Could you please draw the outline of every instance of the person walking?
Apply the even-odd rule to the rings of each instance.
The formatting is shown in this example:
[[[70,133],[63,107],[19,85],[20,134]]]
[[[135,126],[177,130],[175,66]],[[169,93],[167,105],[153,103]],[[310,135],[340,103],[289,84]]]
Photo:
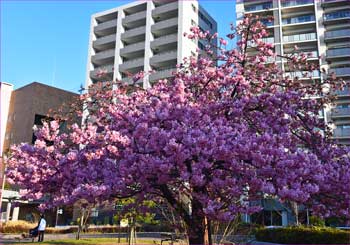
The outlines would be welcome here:
[[[44,238],[44,234],[46,227],[46,220],[44,218],[44,214],[42,214],[41,213],[39,222],[38,227],[38,242],[43,242]]]

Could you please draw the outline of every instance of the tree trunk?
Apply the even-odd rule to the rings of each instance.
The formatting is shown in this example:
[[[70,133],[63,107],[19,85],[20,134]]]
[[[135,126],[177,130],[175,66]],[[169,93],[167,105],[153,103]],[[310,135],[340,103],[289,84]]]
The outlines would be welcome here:
[[[205,215],[204,217],[202,213],[198,213],[193,210],[192,216],[189,223],[187,225],[187,231],[189,239],[189,244],[192,245],[199,245],[208,244],[208,236],[206,226]]]

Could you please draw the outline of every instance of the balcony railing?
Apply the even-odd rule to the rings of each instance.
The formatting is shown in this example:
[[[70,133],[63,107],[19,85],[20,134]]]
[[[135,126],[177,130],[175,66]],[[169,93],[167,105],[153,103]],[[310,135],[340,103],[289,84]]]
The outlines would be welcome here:
[[[154,41],[161,41],[172,40],[174,37],[177,38],[177,34],[169,34],[171,35],[167,35],[159,37],[153,40]]]
[[[115,27],[117,26],[117,19],[115,19],[101,23],[96,26],[95,25],[95,29],[96,31],[101,30],[108,28]]]
[[[331,114],[333,117],[342,116],[340,117],[345,116],[349,116],[350,118],[350,107],[340,108],[338,107],[331,110]]]
[[[350,10],[342,10],[344,11],[339,11],[325,14],[324,16],[324,20],[331,20],[345,18],[350,18]]]
[[[309,4],[313,4],[315,2],[312,0],[292,0],[288,1],[290,0],[286,0],[282,2],[282,7],[287,7],[296,6]]]
[[[272,20],[273,21],[265,20],[261,20],[262,24],[263,24],[267,27],[273,26],[274,25],[274,21]]]
[[[290,78],[294,78],[297,77],[301,79],[304,78],[316,77],[320,77],[320,71],[316,70],[314,71],[302,71],[286,72],[285,74],[286,78],[288,75]]]
[[[336,137],[344,137],[349,138],[350,136],[350,128],[337,128],[334,130],[334,134],[332,134]]]
[[[284,24],[294,24],[308,22],[315,21],[315,16],[313,15],[304,15],[306,16],[291,17],[293,18],[283,19],[282,22]]]
[[[327,57],[345,56],[350,56],[350,48],[339,48],[337,49],[333,49],[327,50]]]
[[[329,70],[330,73],[335,73],[337,77],[338,76],[342,76],[347,75],[345,76],[350,76],[350,67],[343,67],[339,68],[334,68]]]
[[[94,42],[95,45],[99,45],[111,42],[115,42],[116,38],[116,34],[112,34],[112,35],[105,36],[103,37],[97,38]]]
[[[316,38],[316,33],[305,33],[303,34],[299,34],[287,36],[284,36],[283,39],[284,42],[291,42],[302,41],[315,40]]]
[[[350,29],[345,29],[341,30],[328,31],[325,33],[325,37],[328,38],[338,38],[343,37],[350,36]]]
[[[125,66],[133,64],[138,63],[144,60],[144,58],[135,58],[137,59],[133,59],[123,62],[123,66],[124,64]]]
[[[250,12],[264,10],[269,9],[273,7],[273,5],[270,1],[270,3],[266,3],[257,5],[247,6],[245,8],[245,12]]]
[[[92,71],[90,73],[90,77],[97,79],[105,76],[109,74],[113,73],[114,69],[114,66],[112,65],[107,65],[100,67],[96,68]]]
[[[342,90],[339,90],[335,91],[335,94],[339,96],[350,96],[350,88],[346,88]]]
[[[152,81],[160,79],[169,77],[173,76],[173,73],[177,70],[174,68],[169,68],[171,69],[166,69],[158,71],[157,71],[153,74],[150,75],[150,80]]]

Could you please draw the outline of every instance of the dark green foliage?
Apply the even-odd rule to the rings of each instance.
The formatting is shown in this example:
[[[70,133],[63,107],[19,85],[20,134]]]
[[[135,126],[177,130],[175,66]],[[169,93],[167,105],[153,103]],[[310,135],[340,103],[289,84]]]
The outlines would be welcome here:
[[[256,240],[260,241],[277,243],[288,244],[350,244],[350,232],[332,228],[308,227],[289,227],[285,228],[269,228],[271,229],[264,228],[256,229],[255,234]]]

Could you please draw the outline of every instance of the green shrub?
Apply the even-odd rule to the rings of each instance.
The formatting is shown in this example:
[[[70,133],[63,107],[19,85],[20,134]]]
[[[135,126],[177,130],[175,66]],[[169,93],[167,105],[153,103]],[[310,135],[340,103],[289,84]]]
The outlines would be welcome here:
[[[310,216],[310,219],[309,220],[311,225],[314,226],[324,227],[325,225],[325,221],[322,219],[316,216]]]
[[[308,227],[288,227],[286,228],[269,228],[271,229],[264,228],[256,229],[255,234],[256,239],[259,241],[276,243],[289,244],[350,244],[350,232],[336,229],[332,228]]]

